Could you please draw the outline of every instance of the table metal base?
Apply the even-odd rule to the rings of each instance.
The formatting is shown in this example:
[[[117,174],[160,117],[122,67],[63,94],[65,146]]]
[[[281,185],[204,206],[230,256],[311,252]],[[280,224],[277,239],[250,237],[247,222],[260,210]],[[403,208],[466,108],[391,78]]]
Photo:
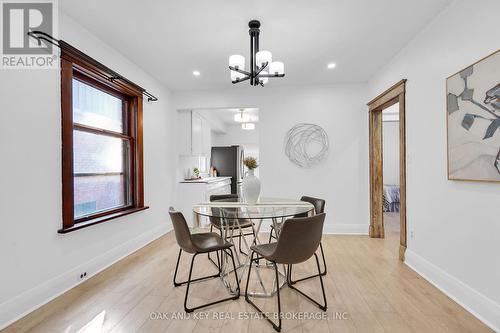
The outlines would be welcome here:
[[[255,264],[255,270],[252,268],[256,275],[261,288],[262,288],[262,292],[248,292],[249,295],[255,297],[272,297],[277,293],[275,277],[273,280],[272,285],[273,286],[270,291],[267,290],[262,279],[260,269],[265,268],[266,270],[274,267],[264,259],[259,260],[265,264]],[[236,293],[236,288],[229,281],[228,277],[233,270],[229,264],[229,259],[227,255],[223,254],[223,260],[222,261],[223,265],[221,278],[224,284],[232,294]],[[259,234],[263,219],[253,220],[251,221],[255,223],[252,226],[255,237],[251,243],[251,244],[248,243],[246,237],[242,236],[241,237],[248,254],[252,254],[251,245],[256,244],[260,244]],[[235,250],[235,258],[238,263],[237,267],[238,279],[241,287],[243,277],[246,277],[246,273],[250,263],[250,257],[247,255],[245,261],[241,262],[239,253]],[[238,228],[223,228],[222,229],[223,238],[233,243],[236,249],[234,238],[235,229],[241,234],[244,234],[238,219],[234,219]],[[286,283],[286,269],[283,264],[283,271],[278,269],[278,276],[283,277],[283,280],[279,285],[280,290]],[[278,230],[278,221],[277,217],[272,219],[275,230]],[[226,218],[222,218],[222,226],[229,225]],[[245,295],[243,288],[240,288],[240,295]]]
[[[269,298],[275,295],[277,293],[275,280],[273,278],[272,289],[268,292],[260,278],[260,284],[264,292],[248,292],[249,295],[254,297]],[[221,275],[221,279],[228,290],[232,295],[236,294],[236,288],[230,284],[228,276],[233,273],[233,269],[231,269]],[[244,296],[245,292],[241,286],[242,277],[246,276],[245,272],[249,264],[244,264],[238,267],[237,267],[240,286],[240,295]],[[280,289],[284,287],[286,283],[286,271],[284,266],[282,271],[278,269],[278,275],[283,277],[283,281],[279,285]],[[266,264],[262,265],[254,265],[255,267],[251,270],[258,269],[274,269],[273,265],[268,265],[266,261]]]

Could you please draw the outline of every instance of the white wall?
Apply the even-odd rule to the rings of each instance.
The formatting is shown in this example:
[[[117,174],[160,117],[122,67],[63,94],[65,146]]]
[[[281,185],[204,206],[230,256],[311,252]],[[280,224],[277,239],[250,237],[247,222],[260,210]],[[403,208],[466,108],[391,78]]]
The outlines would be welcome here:
[[[274,87],[270,84],[264,88],[243,87],[227,90],[199,91],[174,93],[174,101],[176,109],[245,106],[259,107],[260,176],[262,183],[262,195],[270,197],[300,198],[301,195],[310,195],[325,198],[327,217],[325,232],[367,233],[369,224],[368,209],[367,112],[365,104],[367,100],[365,84]],[[308,122],[317,124],[323,127],[329,135],[330,143],[330,155],[324,163],[312,169],[303,169],[296,166],[289,161],[283,150],[283,142],[286,132],[293,126],[301,122]]]
[[[389,185],[399,185],[400,180],[399,179],[399,121],[383,121],[383,183]]]
[[[145,202],[151,209],[64,235],[56,233],[61,227],[61,134],[59,72],[55,70],[6,70],[0,72],[0,155],[2,159],[0,165],[0,260],[1,264],[0,285],[0,328],[77,283],[80,272],[86,271],[89,277],[99,270],[161,235],[169,229],[168,208],[173,196],[175,165],[172,161],[175,156],[174,112],[169,91],[134,64],[76,24],[60,12],[60,30],[62,39],[66,41],[147,89],[159,98],[158,103],[144,103],[144,136]]]
[[[240,123],[232,125],[226,126],[226,133],[212,133],[212,144],[215,145],[255,145],[259,145],[259,123],[256,123],[256,127],[255,130],[243,130]]]
[[[500,331],[500,262],[498,258],[500,251],[500,184],[488,183],[447,181],[446,143],[445,80],[448,76],[499,49],[500,24],[498,18],[500,4],[499,0],[487,0],[469,1],[463,0],[454,2],[445,10],[386,66],[369,81],[369,97],[375,96],[402,78],[408,78],[406,100],[408,166],[407,167],[408,234],[414,233],[414,238],[408,240],[407,263],[419,271],[458,301],[494,328]]]
[[[173,107],[168,90],[120,54],[107,46],[61,13],[60,30],[62,38],[146,88],[159,97],[159,101],[144,106],[145,143],[145,198],[150,210],[65,235],[56,234],[61,225],[61,165],[59,72],[52,70],[1,71],[0,76],[0,189],[0,260],[2,267],[0,278],[0,327],[77,283],[79,273],[84,270],[90,275],[165,232],[169,226],[167,211],[173,197],[175,166],[175,109],[214,107],[256,106],[260,109],[259,133],[262,189],[264,196],[298,197],[306,193],[327,199],[327,232],[367,232],[369,218],[368,209],[367,112],[365,102],[402,78],[407,78],[408,229],[415,237],[408,240],[407,262],[458,301],[496,329],[500,330],[500,267],[497,256],[500,251],[499,184],[450,182],[446,180],[445,77],[498,49],[500,1],[495,0],[455,1],[390,62],[369,81],[367,94],[366,85],[298,86],[288,87],[242,88],[220,91],[203,91],[175,93]],[[312,122],[324,127],[330,138],[330,155],[325,163],[313,169],[301,169],[290,163],[283,152],[283,138],[287,130],[298,122]]]

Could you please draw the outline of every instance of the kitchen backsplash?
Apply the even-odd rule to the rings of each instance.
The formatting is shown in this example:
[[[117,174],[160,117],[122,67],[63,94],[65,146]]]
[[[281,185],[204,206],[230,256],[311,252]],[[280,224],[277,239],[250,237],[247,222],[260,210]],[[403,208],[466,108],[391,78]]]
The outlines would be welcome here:
[[[193,168],[196,167],[200,170],[200,176],[204,177],[208,176],[208,172],[210,167],[208,164],[209,162],[207,157],[203,156],[179,156],[178,171],[178,179],[181,180],[185,179],[188,176],[189,172],[192,173]]]

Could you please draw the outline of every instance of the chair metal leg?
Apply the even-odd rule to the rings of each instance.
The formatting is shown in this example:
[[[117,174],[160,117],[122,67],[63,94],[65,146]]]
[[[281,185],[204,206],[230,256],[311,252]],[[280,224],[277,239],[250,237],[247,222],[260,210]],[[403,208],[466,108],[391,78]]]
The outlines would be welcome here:
[[[273,229],[275,228],[271,228],[270,234],[269,237],[269,241],[267,242],[271,243],[272,239],[276,239],[277,241],[277,236],[275,235],[273,235],[273,230],[275,234],[277,232]]]
[[[233,255],[232,249],[230,247],[229,251],[229,255],[231,256],[234,272],[237,285],[237,289],[235,293],[235,295],[233,299],[238,299],[240,295],[241,290],[240,287],[239,280],[237,275],[237,271],[234,258]]]
[[[230,300],[235,300],[239,298],[240,294],[240,290],[237,273],[234,258],[232,252],[229,253],[232,259],[235,277],[237,284],[237,293],[233,296],[222,299],[216,301],[201,305],[192,308],[188,308],[187,303],[188,299],[188,295],[191,282],[197,281],[201,279],[191,280],[192,272],[195,258],[199,253],[194,254],[192,258],[191,263],[187,284],[186,293],[185,291],[184,307],[185,311],[189,313],[204,307],[210,306]]]
[[[323,265],[324,270],[321,273],[320,271],[320,275],[325,276],[327,273],[327,269],[325,257],[323,247],[321,241],[320,243],[320,249],[322,257]]]
[[[253,240],[252,244],[255,245],[257,245],[257,239],[258,241],[257,235],[253,224],[252,226],[252,230]],[[257,266],[261,265],[260,264],[260,259],[258,259],[257,262]]]
[[[179,252],[177,260],[174,274],[173,281],[175,287],[179,286],[181,284],[176,283],[176,278],[178,270],[178,268],[179,264],[182,251],[182,249],[179,249]]]
[[[241,237],[243,237],[249,235],[253,235],[251,234],[243,234],[238,238],[240,239],[239,242],[239,252],[244,255],[248,257],[250,255],[244,251],[243,250],[241,246]]]
[[[247,277],[247,282],[245,290],[245,300],[249,301],[248,300],[248,288],[250,276],[252,264],[253,262],[254,251],[251,252],[251,257],[250,259],[248,272]]]
[[[273,237],[274,239],[273,234],[273,230],[275,229],[271,228],[269,237],[268,242],[269,243],[271,243],[272,239]]]
[[[221,263],[218,256],[218,252],[217,255],[218,259],[216,264],[212,258],[211,259],[210,253],[211,252],[207,253],[207,256],[210,261],[220,270],[221,270]],[[210,232],[213,232],[213,224],[211,224],[210,227]]]
[[[279,278],[277,265],[274,261],[272,262],[274,267],[275,273],[276,285],[278,305],[278,326],[270,319],[268,314],[263,312],[257,305],[250,300],[248,293],[248,285],[249,285],[251,269],[253,261],[259,260],[259,257],[253,258],[255,253],[256,252],[252,251],[251,256],[250,263],[248,271],[247,281],[245,291],[245,300],[249,303],[262,315],[266,318],[266,319],[273,327],[277,332],[280,332],[282,327],[282,319],[281,304],[280,297]]]
[[[327,309],[327,303],[326,296],[324,288],[324,286],[320,269],[320,266],[318,257],[316,253],[314,253],[315,258],[317,266],[318,272],[317,276],[319,277],[323,296],[324,305],[323,305],[319,303],[303,292],[292,285],[291,280],[291,269],[292,265],[289,265],[289,267],[287,277],[287,283],[290,288],[296,291],[318,306],[321,310],[326,311]]]
[[[176,287],[187,284],[189,281],[190,280],[188,280],[181,282],[177,282],[176,279],[182,251],[182,249],[180,249],[174,274],[173,283],[175,288]],[[218,273],[213,275],[202,277],[192,280],[189,282],[194,282],[208,279],[220,277],[221,271],[220,267]]]
[[[210,253],[211,252],[207,253],[208,260],[209,259],[219,271],[220,273],[222,265],[221,260],[219,256],[219,252],[218,251],[216,252],[217,258],[217,262],[216,262],[211,258]]]
[[[242,246],[242,237],[246,236],[241,232],[238,238],[239,238],[239,242],[237,243],[239,243],[238,248],[239,246],[239,252],[244,255],[247,256],[249,255],[247,253],[243,251]]]
[[[217,261],[219,270],[220,272],[222,268],[221,258],[222,254],[222,252],[220,257],[219,255],[219,251],[216,252],[217,257]]]
[[[327,269],[326,262],[322,245],[321,241],[320,243],[320,250],[322,257],[323,264],[324,270],[319,272],[319,274],[316,274],[309,276],[296,280],[292,280],[291,271],[291,265],[290,268],[290,282],[292,285],[298,282],[313,278],[320,276],[318,275],[325,276],[327,273]]]

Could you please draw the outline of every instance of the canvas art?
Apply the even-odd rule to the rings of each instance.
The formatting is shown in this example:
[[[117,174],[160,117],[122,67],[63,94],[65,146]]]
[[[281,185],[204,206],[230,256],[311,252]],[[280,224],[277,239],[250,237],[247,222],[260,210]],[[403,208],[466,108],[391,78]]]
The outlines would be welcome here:
[[[500,182],[500,50],[451,76],[447,80],[447,125],[448,147],[448,179],[453,180],[463,180]]]
[[[302,168],[310,168],[315,166],[325,160],[328,155],[329,149],[329,141],[328,136],[324,129],[318,125],[306,123],[300,123],[291,128],[286,134],[284,144],[285,153],[291,162]]]

